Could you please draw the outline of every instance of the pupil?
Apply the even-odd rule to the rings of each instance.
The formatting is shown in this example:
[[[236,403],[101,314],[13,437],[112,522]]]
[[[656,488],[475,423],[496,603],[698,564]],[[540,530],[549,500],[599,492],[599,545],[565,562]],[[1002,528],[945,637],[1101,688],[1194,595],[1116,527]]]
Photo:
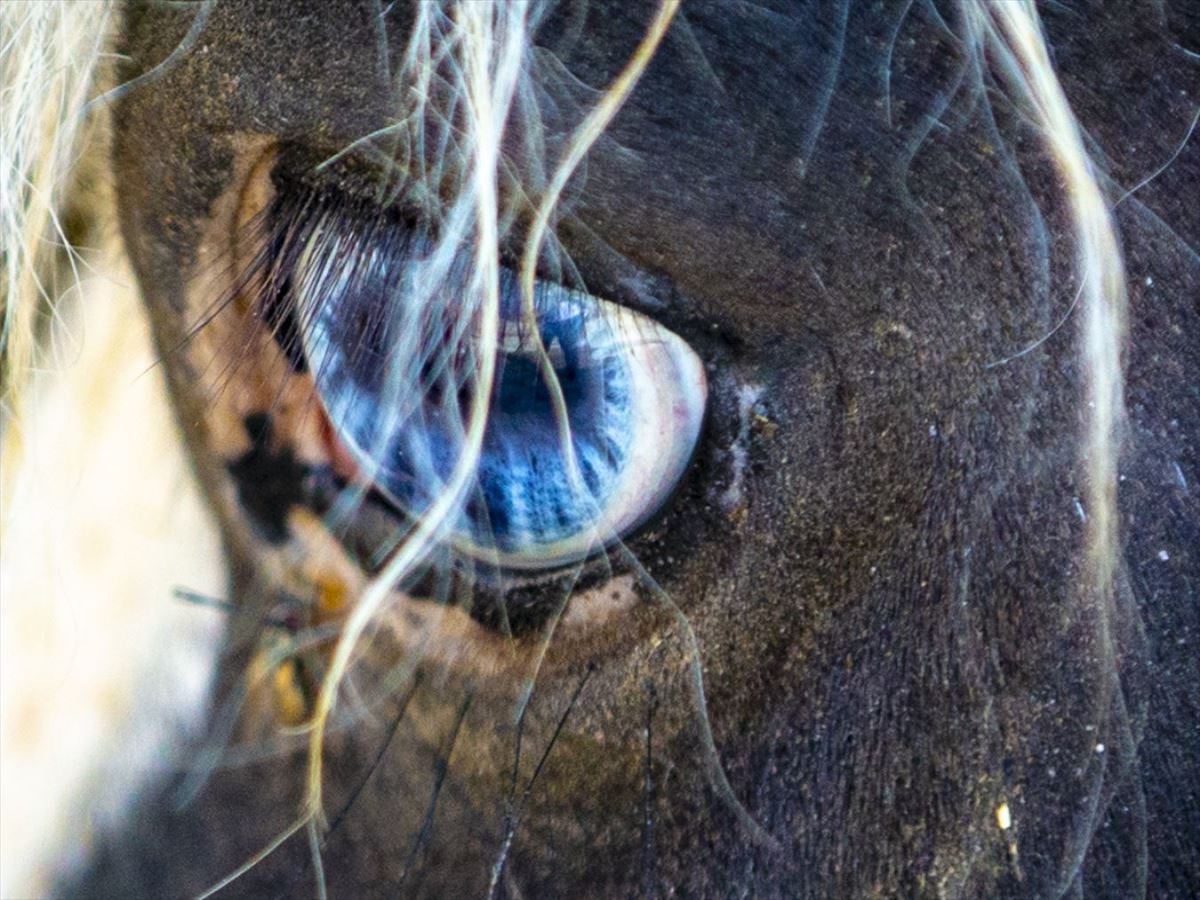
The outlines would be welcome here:
[[[503,371],[496,389],[492,416],[499,415],[536,417],[551,413],[552,396],[536,361],[522,356],[506,355],[502,363]],[[568,407],[572,407],[572,401],[577,399],[579,381],[574,370],[556,367],[555,372]]]

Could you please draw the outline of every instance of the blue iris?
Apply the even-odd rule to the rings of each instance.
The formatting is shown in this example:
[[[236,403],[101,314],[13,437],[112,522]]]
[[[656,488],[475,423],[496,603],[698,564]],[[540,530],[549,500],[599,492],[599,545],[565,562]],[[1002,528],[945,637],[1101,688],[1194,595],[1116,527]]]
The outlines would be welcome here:
[[[475,544],[508,554],[531,553],[594,527],[630,456],[633,433],[630,374],[620,341],[600,317],[558,285],[540,285],[538,292],[538,328],[563,396],[580,483],[572,479],[551,394],[528,341],[506,341],[498,360],[475,490],[467,501],[458,529]],[[470,395],[456,366],[455,348],[446,346],[441,328],[433,328],[418,345],[425,348],[424,363],[409,383],[388,379],[404,325],[379,319],[380,292],[359,289],[340,295],[333,291],[308,318],[306,341],[321,398],[340,437],[368,469],[374,484],[408,514],[419,516],[432,502],[457,463]],[[505,333],[516,334],[519,329],[519,294],[515,278],[507,271],[501,281]]]

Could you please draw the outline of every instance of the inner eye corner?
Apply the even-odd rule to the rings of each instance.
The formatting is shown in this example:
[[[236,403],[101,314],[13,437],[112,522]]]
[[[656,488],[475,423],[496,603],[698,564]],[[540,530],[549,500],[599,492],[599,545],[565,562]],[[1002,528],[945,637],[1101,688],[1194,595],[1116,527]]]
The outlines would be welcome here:
[[[256,141],[243,157],[244,172],[240,177],[233,206],[229,232],[231,255],[239,269],[244,269],[251,257],[259,251],[255,238],[264,229],[256,224],[268,215],[278,193],[275,178],[275,173],[279,163],[280,148],[278,142],[271,140],[262,145]]]

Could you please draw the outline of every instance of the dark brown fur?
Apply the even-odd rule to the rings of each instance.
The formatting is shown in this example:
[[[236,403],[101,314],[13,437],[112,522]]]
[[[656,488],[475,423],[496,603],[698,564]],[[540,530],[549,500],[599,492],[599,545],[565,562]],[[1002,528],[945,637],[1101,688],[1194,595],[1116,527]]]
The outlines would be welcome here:
[[[995,366],[1046,334],[1071,306],[1073,258],[1055,178],[1037,138],[1002,97],[972,92],[952,10],[931,5],[814,3],[687,3],[628,105],[590,156],[559,236],[592,291],[619,302],[647,303],[710,364],[710,416],[693,471],[662,519],[630,542],[631,551],[695,629],[706,702],[701,704],[685,630],[653,591],[608,637],[556,658],[517,727],[518,682],[423,666],[420,685],[383,706],[407,704],[394,735],[366,721],[328,741],[329,814],[374,770],[322,853],[331,896],[484,896],[500,858],[499,891],[523,897],[676,893],[686,896],[1187,896],[1200,881],[1200,597],[1200,215],[1200,141],[1117,210],[1130,278],[1129,417],[1120,493],[1124,554],[1114,597],[1081,590],[1080,374],[1073,320],[1033,352]],[[180,308],[218,197],[230,188],[239,137],[253,133],[318,159],[384,122],[389,108],[370,4],[222,2],[215,7],[196,50],[119,104],[115,156],[123,228],[205,482],[219,497],[229,463],[205,447],[187,351],[175,351],[197,311]],[[1043,9],[1064,86],[1116,186],[1136,184],[1175,151],[1200,100],[1196,35],[1173,5],[1161,14],[1110,3]],[[300,811],[304,754],[283,752],[217,770],[182,810],[165,788],[97,856],[73,896],[187,896],[208,887],[256,852]],[[611,80],[647,24],[639,4],[595,2],[558,11],[536,36],[578,80],[597,87]],[[132,76],[165,57],[188,29],[189,11],[151,4],[130,15],[124,37]],[[230,896],[294,896],[313,892],[310,853],[299,836],[227,890]],[[728,510],[740,383],[761,385],[740,506]],[[229,520],[234,594],[253,608],[269,592],[240,527]],[[383,637],[370,654],[376,673],[405,663]],[[385,21],[393,53],[403,44],[406,15],[398,9]],[[713,773],[703,710],[733,796]],[[235,653],[225,667],[227,691],[247,664]],[[996,826],[998,804],[1011,808],[1012,828]]]

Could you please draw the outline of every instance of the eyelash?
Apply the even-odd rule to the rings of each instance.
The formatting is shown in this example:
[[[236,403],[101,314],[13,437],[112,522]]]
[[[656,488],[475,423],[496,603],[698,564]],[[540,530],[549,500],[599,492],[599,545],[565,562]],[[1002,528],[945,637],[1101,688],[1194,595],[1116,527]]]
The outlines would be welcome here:
[[[412,217],[345,194],[288,184],[279,187],[272,202],[247,226],[246,244],[259,248],[236,280],[233,294],[250,295],[255,316],[265,323],[295,371],[302,373],[308,368],[301,345],[299,310],[301,306],[295,278],[302,257],[318,243],[324,251],[333,243],[340,244],[336,291],[356,294],[383,268],[400,272],[428,252],[436,239]],[[534,288],[533,304],[536,317],[550,312],[562,301],[559,283],[540,272]],[[393,310],[383,301],[370,309],[371,318],[361,324],[364,329],[384,328]],[[516,279],[515,254],[506,254],[501,260],[501,276]],[[446,280],[465,280],[469,254],[460,254],[459,271]],[[310,290],[323,296],[331,287],[328,272]],[[582,304],[576,311],[585,325],[595,313]],[[319,231],[330,235],[313,241]]]

